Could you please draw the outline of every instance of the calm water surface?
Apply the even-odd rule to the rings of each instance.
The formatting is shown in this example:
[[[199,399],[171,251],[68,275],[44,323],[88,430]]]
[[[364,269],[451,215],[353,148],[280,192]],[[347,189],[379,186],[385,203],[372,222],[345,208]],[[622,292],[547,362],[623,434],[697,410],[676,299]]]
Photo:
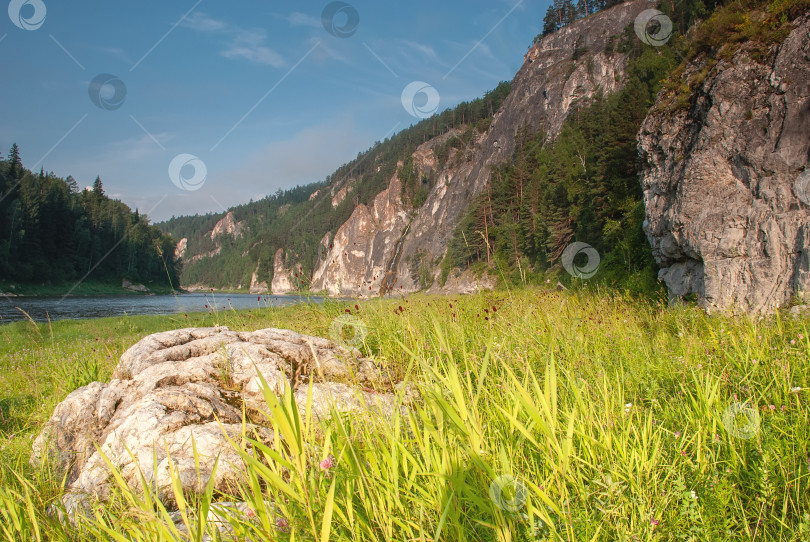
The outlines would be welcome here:
[[[161,315],[181,313],[210,311],[215,305],[217,310],[242,309],[277,307],[309,301],[319,303],[324,299],[320,297],[279,296],[259,296],[255,294],[230,294],[188,293],[175,295],[136,296],[131,295],[117,296],[59,297],[0,297],[0,324],[26,319],[20,308],[28,313],[36,321],[67,319],[82,319],[129,315]]]

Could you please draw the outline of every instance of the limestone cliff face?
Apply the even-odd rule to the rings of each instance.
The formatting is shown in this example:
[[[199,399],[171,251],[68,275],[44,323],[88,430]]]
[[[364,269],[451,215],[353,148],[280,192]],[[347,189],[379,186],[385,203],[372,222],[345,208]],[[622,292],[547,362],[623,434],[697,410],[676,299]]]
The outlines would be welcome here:
[[[810,134],[810,23],[806,17],[797,21],[786,41],[771,48],[769,55],[757,61],[744,46],[730,62],[720,61],[715,70],[694,90],[691,108],[673,113],[664,110],[668,97],[662,93],[639,133],[641,179],[647,216],[645,229],[661,269],[659,277],[666,283],[673,298],[695,293],[706,310],[731,310],[757,313],[769,311],[810,290]],[[687,76],[703,69],[701,61],[688,67]]]
[[[377,195],[370,206],[358,205],[347,222],[338,229],[325,258],[314,272],[311,289],[316,291],[324,290],[333,295],[356,295],[371,296],[379,293],[395,248],[410,220],[401,198],[401,183],[396,174],[390,181],[387,189]]]
[[[175,250],[175,258],[179,260],[183,258],[187,249],[187,245],[188,239],[183,237],[177,244]]]
[[[249,288],[249,292],[252,294],[257,294],[268,293],[269,290],[267,281],[261,281],[259,278],[260,261],[256,267],[252,274],[250,287]]]
[[[372,206],[358,205],[350,219],[336,232],[329,255],[314,272],[312,287],[314,291],[323,290],[336,295],[376,295],[386,292],[404,293],[426,288],[441,274],[438,265],[444,254],[457,221],[474,197],[487,186],[492,166],[503,163],[513,156],[519,130],[542,131],[552,138],[558,134],[566,117],[577,101],[586,101],[600,92],[608,94],[618,90],[625,81],[626,55],[606,52],[606,46],[611,37],[617,36],[644,10],[654,5],[647,0],[632,0],[572,24],[544,38],[530,49],[520,70],[514,79],[510,93],[486,133],[476,134],[470,144],[449,157],[441,169],[434,150],[461,133],[453,131],[424,143],[413,155],[414,165],[419,174],[430,172],[438,179],[424,204],[418,209],[406,208],[400,196],[401,184],[397,176],[392,179],[387,190],[378,195]],[[347,196],[350,186],[333,188],[332,206],[336,206]],[[453,290],[465,289],[464,285],[455,284]],[[572,58],[574,51],[580,52],[577,59]]]
[[[210,234],[211,240],[215,242],[220,237],[224,235],[229,235],[235,238],[242,236],[243,225],[241,222],[237,222],[234,217],[233,212],[229,212],[214,227]]]
[[[285,264],[284,250],[280,248],[276,251],[274,258],[274,273],[270,288],[272,294],[285,294],[297,289],[297,281],[294,275],[303,273],[302,268],[300,264],[295,264],[288,268]]]

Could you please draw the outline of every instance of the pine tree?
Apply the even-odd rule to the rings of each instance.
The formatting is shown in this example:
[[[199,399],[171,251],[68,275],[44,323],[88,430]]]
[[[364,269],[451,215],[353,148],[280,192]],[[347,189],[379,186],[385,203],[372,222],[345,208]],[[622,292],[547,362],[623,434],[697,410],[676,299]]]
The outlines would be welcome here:
[[[591,14],[591,10],[594,8],[593,3],[586,0],[578,0],[576,8],[577,8],[578,17],[586,17]]]
[[[562,19],[564,25],[569,25],[577,20],[577,11],[572,1],[573,0],[564,0],[562,7],[562,13],[563,11]]]
[[[550,5],[547,10],[544,18],[543,25],[543,31],[542,35],[545,37],[555,32],[559,27],[558,25],[556,12],[553,6]]]

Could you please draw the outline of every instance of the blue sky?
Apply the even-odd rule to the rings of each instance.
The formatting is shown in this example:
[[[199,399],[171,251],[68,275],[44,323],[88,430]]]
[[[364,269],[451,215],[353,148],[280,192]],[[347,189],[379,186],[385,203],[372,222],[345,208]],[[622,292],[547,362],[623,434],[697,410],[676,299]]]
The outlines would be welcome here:
[[[402,105],[402,91],[413,81],[424,81],[438,93],[440,110],[477,97],[515,75],[533,38],[540,30],[547,3],[513,0],[422,1],[354,0],[339,5],[325,1],[288,2],[248,0],[230,3],[208,0],[55,2],[51,0],[11,0],[8,17],[0,13],[0,52],[4,74],[0,94],[0,150],[4,156],[13,142],[19,143],[26,167],[74,176],[83,187],[100,174],[107,192],[158,221],[175,215],[214,211],[300,184],[318,181],[374,143],[418,121]],[[181,170],[182,182],[172,182],[168,166],[181,153],[199,158]],[[323,24],[324,9],[331,8],[330,33]],[[424,108],[427,94],[419,94],[416,105]]]

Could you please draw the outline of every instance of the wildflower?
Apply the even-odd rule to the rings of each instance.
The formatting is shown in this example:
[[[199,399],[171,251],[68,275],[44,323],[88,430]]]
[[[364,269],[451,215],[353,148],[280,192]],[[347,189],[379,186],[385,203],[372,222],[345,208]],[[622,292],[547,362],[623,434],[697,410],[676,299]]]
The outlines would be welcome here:
[[[336,460],[331,454],[324,459],[320,463],[320,468],[325,471],[328,471],[336,466]]]
[[[654,518],[650,520],[651,525],[654,526],[658,526],[660,523],[660,521]]]
[[[798,337],[799,340],[803,340],[804,338],[803,334],[799,334]]]
[[[674,433],[674,435],[677,439],[678,438],[681,436],[681,432],[679,431],[678,431]]]
[[[359,305],[355,305],[355,309],[359,311],[360,310]]]
[[[256,517],[256,512],[251,508],[247,508],[245,515],[248,519],[252,519]]]
[[[773,411],[777,409],[776,408],[775,405],[771,404],[768,406],[769,410]]]
[[[633,405],[631,404],[633,403],[628,402],[625,406],[625,413],[629,413]]]
[[[785,404],[781,405],[781,411],[783,412],[787,410],[785,409],[787,409],[785,405],[783,405]]]
[[[345,308],[345,312],[347,313],[350,313],[351,311],[351,310],[347,308],[346,310]]]
[[[693,489],[691,492],[691,497],[695,500],[699,499],[695,491]]]
[[[790,343],[791,345],[795,345],[796,343],[795,339],[791,339]]]
[[[681,450],[680,453],[680,455],[685,457],[687,455],[685,450]]]
[[[284,532],[289,532],[290,528],[290,524],[288,520],[286,518],[280,517],[276,519],[276,528],[281,531]]]
[[[798,393],[802,391],[802,388],[798,386],[794,387],[791,390],[792,393]]]
[[[759,362],[756,359],[752,359],[752,364],[756,364]]]

